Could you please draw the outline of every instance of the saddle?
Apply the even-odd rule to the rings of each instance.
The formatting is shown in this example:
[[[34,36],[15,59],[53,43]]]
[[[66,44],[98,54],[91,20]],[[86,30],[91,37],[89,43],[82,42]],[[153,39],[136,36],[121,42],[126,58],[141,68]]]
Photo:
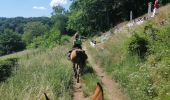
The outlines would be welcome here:
[[[71,60],[70,56],[73,50],[78,49],[85,51],[81,48],[79,47],[74,47],[69,51],[68,51],[67,55],[67,59],[70,60]]]

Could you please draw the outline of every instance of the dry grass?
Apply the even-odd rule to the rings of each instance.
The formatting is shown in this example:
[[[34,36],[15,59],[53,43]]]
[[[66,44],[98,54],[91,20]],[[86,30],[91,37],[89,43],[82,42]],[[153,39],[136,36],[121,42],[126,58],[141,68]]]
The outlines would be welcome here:
[[[60,46],[50,50],[40,50],[42,49],[34,50],[27,50],[24,52],[10,55],[0,58],[3,59],[16,56],[20,58],[18,62],[18,66],[16,70],[14,70],[12,76],[8,78],[5,82],[0,83],[0,98],[4,100],[38,100],[43,93],[47,93],[52,100],[68,100],[72,99],[72,94],[71,96],[72,88],[72,70],[71,63],[67,60],[65,55],[68,50],[68,47]]]

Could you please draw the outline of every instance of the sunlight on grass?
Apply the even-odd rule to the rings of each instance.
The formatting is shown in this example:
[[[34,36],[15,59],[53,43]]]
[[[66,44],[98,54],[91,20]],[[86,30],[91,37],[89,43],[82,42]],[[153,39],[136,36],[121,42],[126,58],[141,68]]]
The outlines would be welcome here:
[[[31,50],[24,52],[11,55],[4,57],[2,57],[2,59],[10,57],[17,56],[20,58],[18,62],[18,65],[16,70],[14,70],[12,76],[8,78],[5,82],[0,83],[0,98],[3,98],[3,100],[16,100],[14,99],[21,100],[37,100],[44,92],[48,94],[51,99],[71,100],[72,98],[72,93],[71,95],[72,89],[72,68],[71,63],[67,60],[65,55],[68,50],[68,48],[60,46],[50,50],[40,50],[42,49],[36,50]]]

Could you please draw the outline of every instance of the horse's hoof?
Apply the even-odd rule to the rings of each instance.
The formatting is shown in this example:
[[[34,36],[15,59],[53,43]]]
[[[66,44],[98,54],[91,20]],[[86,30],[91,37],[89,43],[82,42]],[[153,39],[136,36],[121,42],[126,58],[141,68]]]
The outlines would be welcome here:
[[[79,79],[77,79],[77,83],[79,83]]]
[[[75,74],[74,77],[77,78],[77,74]]]
[[[80,80],[78,75],[77,78],[77,83],[79,83],[79,79]]]

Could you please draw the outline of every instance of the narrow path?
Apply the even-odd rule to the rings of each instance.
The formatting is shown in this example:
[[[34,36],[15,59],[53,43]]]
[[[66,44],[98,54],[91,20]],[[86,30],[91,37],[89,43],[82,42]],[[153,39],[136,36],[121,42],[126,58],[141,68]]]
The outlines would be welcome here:
[[[98,65],[93,63],[94,62],[91,56],[90,55],[90,54],[87,50],[85,46],[84,45],[84,49],[85,49],[88,56],[88,60],[90,64],[91,64],[93,68],[96,72],[96,74],[100,77],[101,77],[102,82],[106,91],[103,91],[106,93],[104,94],[108,99],[109,100],[127,100],[126,96],[122,94],[119,88],[118,89],[118,84],[107,75]]]
[[[75,78],[73,76],[73,89],[74,89],[73,93],[74,91],[73,96],[73,100],[82,100],[83,96],[83,93],[81,87],[81,83],[77,83]]]
[[[82,88],[81,79],[79,83],[78,84],[76,80],[73,75],[73,100],[89,100],[89,99],[84,97],[83,94]]]

